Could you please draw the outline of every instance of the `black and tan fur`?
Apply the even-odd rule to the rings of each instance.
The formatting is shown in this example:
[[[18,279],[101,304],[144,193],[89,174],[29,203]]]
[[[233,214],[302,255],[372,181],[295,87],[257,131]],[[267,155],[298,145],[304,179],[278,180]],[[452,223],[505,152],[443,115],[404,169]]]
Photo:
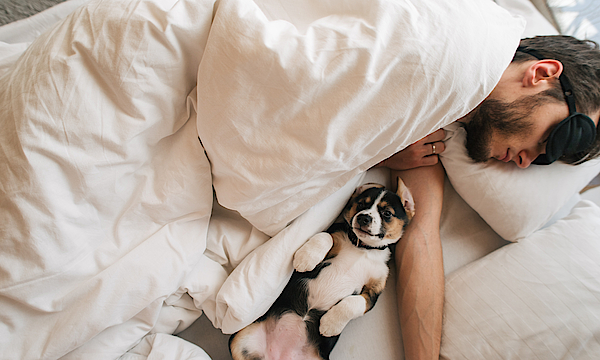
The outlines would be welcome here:
[[[389,246],[399,240],[406,226],[414,214],[414,204],[412,197],[402,181],[398,178],[398,192],[393,193],[376,184],[367,184],[357,189],[342,212],[341,221],[332,225],[327,232],[317,234],[308,240],[295,254],[293,263],[295,271],[282,293],[265,315],[230,338],[230,349],[234,360],[256,360],[327,359],[336,343],[341,332],[348,322],[370,310],[374,305],[384,288],[389,271],[387,264],[391,253]]]

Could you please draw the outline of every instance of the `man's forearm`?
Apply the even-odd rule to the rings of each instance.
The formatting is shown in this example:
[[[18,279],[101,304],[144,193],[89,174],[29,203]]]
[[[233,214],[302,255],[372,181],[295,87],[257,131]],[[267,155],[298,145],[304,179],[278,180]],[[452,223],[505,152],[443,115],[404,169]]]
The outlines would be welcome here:
[[[438,359],[441,339],[444,296],[444,277],[442,251],[439,228],[443,198],[444,172],[441,164],[433,166],[417,168],[405,171],[393,172],[393,176],[400,176],[414,197],[416,214],[396,248],[395,258],[398,275],[397,290],[400,322],[403,336],[405,357],[407,360],[424,359]]]

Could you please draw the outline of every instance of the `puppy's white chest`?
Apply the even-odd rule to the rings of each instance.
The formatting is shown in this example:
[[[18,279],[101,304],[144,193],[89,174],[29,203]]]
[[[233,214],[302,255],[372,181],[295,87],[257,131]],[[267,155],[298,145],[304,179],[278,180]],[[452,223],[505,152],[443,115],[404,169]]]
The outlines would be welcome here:
[[[334,258],[328,260],[331,264],[322,269],[317,278],[310,280],[308,284],[309,294],[308,299],[309,307],[323,310],[327,310],[343,298],[350,295],[360,293],[364,285],[368,283],[371,279],[378,279],[387,277],[389,270],[387,265],[390,255],[389,249],[379,250],[371,250],[367,251],[356,247],[350,243],[344,242],[340,251]]]

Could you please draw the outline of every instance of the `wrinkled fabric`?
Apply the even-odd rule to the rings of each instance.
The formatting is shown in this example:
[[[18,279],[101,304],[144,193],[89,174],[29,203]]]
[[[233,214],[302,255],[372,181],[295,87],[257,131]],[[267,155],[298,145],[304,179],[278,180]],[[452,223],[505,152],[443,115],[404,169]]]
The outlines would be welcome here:
[[[204,310],[214,323],[234,329],[257,316],[252,310],[265,308],[284,283],[291,249],[322,228],[332,215],[330,207],[316,206],[322,201],[338,206],[364,170],[412,142],[468,112],[489,93],[507,65],[518,42],[522,24],[490,2],[475,0],[447,5],[442,1],[416,2],[315,0],[293,6],[275,1],[109,0],[89,2],[35,40],[14,65],[3,67],[0,82],[0,239],[0,349],[2,357],[24,359],[84,358],[118,358],[134,347],[131,357],[162,353],[175,358],[188,347],[153,334],[171,334],[184,328]],[[219,220],[229,229],[236,225],[226,217],[213,216],[213,186],[220,204],[250,221],[239,229],[240,237],[220,234]],[[282,254],[271,267],[258,266],[256,275],[277,274],[231,286],[239,276],[264,254]],[[303,231],[282,230],[293,220]],[[172,351],[152,348],[172,342]],[[244,260],[257,247],[262,250]]]
[[[198,75],[198,132],[213,167],[213,180],[218,200],[224,206],[238,211],[262,232],[273,235],[310,207],[338,189],[355,176],[419,139],[465,115],[488,95],[511,60],[523,29],[523,23],[492,2],[464,0],[458,2],[432,1],[311,1],[296,5],[275,1],[224,0],[218,6]]]

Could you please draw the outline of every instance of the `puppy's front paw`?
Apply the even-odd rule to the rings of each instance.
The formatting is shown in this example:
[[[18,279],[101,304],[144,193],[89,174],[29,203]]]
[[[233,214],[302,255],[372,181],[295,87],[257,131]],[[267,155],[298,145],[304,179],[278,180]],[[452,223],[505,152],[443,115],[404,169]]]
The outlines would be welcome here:
[[[299,272],[304,272],[313,270],[325,257],[333,244],[333,241],[330,234],[326,233],[318,233],[306,242],[301,248],[297,250],[294,256],[293,263],[294,269]]]
[[[299,272],[305,272],[313,270],[320,261],[317,253],[309,251],[300,251],[303,249],[299,249],[295,254],[293,262],[294,269]]]

